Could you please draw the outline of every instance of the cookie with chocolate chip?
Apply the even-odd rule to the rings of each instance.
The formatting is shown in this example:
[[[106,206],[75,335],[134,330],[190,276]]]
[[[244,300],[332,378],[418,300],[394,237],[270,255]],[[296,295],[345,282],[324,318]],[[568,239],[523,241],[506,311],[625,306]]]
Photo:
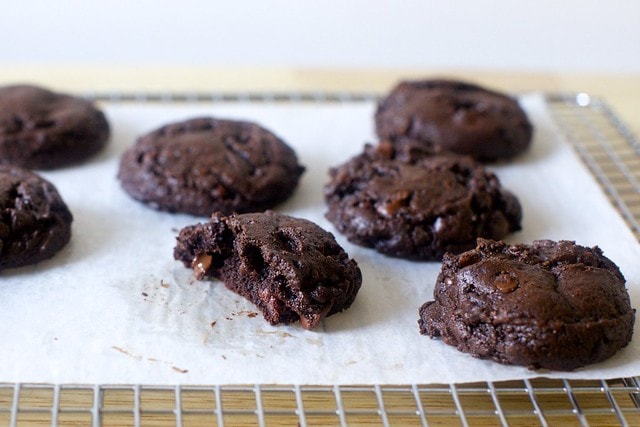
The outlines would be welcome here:
[[[332,234],[310,221],[268,211],[262,213],[251,213],[227,216],[219,213],[213,214],[209,222],[186,227],[180,231],[174,251],[174,258],[193,270],[197,278],[213,277],[222,280],[226,287],[248,299],[261,310],[266,320],[273,325],[298,321],[306,329],[313,329],[327,316],[343,311],[351,306],[361,285],[362,277],[356,262],[348,256],[335,240]]]
[[[480,239],[475,249],[458,255],[445,255],[443,265],[434,290],[434,301],[427,302],[419,310],[419,327],[422,334],[441,338],[445,343],[479,358],[488,359],[505,364],[523,365],[532,369],[543,368],[558,370],[571,370],[607,359],[628,344],[632,337],[635,316],[625,284],[625,280],[619,269],[598,247],[590,248],[578,245],[571,241],[536,240],[530,245],[509,245],[503,242]]]
[[[0,270],[32,264],[50,258],[69,242],[71,235],[72,215],[56,189],[52,184],[31,171],[16,166],[6,165],[0,165]]]
[[[526,150],[531,143],[533,128],[525,113],[516,100],[504,94],[465,82],[443,79],[402,81],[379,103],[375,116],[376,131],[380,139],[386,139],[400,144],[407,140],[418,141],[436,151],[448,151],[471,156],[481,161],[512,158]]]
[[[305,168],[299,164],[295,151],[273,133],[255,123],[211,118],[197,118],[164,126],[141,137],[122,157],[118,177],[124,190],[132,197],[154,208],[171,212],[180,212],[209,217],[216,210],[227,214],[267,210],[287,199],[294,190]]]
[[[459,253],[474,247],[477,237],[498,239],[520,228],[521,208],[517,198],[501,186],[497,177],[471,158],[450,153],[433,154],[420,145],[407,145],[395,147],[390,142],[382,142],[375,146],[367,145],[363,153],[330,170],[331,181],[323,189],[328,208],[326,216],[351,242],[375,249],[383,254],[417,260],[440,260],[445,252]]]
[[[96,153],[103,148],[109,139],[110,129],[105,115],[90,102],[81,98],[48,90],[40,87],[25,85],[0,87],[0,164],[12,164],[32,169],[54,169],[80,163]]]

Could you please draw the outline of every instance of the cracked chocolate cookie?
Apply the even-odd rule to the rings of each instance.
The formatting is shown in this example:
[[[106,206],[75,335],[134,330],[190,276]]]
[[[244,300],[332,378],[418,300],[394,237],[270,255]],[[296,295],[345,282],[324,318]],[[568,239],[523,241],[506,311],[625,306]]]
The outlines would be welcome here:
[[[395,148],[389,142],[382,142],[376,146],[366,145],[364,152],[330,171],[331,180],[323,190],[328,207],[327,218],[353,243],[372,248],[387,255],[419,260],[440,260],[445,252],[458,253],[474,247],[477,237],[498,239],[520,228],[521,208],[516,197],[502,188],[497,177],[471,158],[452,154],[432,154],[419,145],[408,144]]]
[[[39,87],[23,85],[0,87],[0,164],[12,164],[32,169],[53,169],[79,163],[99,151],[107,143],[110,133],[109,125],[103,113],[84,99],[54,92]]]
[[[71,236],[72,215],[53,185],[34,173],[20,167],[8,165],[0,165],[0,270],[28,265],[50,258],[63,247],[67,244]]]
[[[407,140],[418,141],[437,151],[450,151],[460,154],[469,155],[481,161],[487,161],[513,157],[527,149],[532,139],[533,128],[526,115],[516,100],[505,95],[473,84],[449,80],[402,81],[379,103],[375,116],[376,131],[380,139],[386,139],[400,144]]]
[[[625,279],[616,265],[604,255],[598,247],[590,248],[580,246],[570,241],[534,241],[532,245],[509,245],[503,242],[480,240],[476,249],[457,255],[445,255],[443,265],[434,290],[434,301],[427,302],[419,310],[419,327],[422,334],[442,338],[444,342],[476,357],[493,360],[505,364],[524,365],[531,369],[544,368],[559,370],[571,370],[607,359],[629,343],[632,336],[635,317],[625,285]]]
[[[254,123],[210,118],[198,118],[167,125],[139,138],[134,146],[122,156],[118,177],[125,191],[134,198],[160,210],[187,213],[200,216],[208,216],[217,210],[227,214],[267,210],[285,200],[292,194],[305,168],[298,163],[295,152],[276,135]]]
[[[350,259],[331,234],[310,221],[267,211],[266,212],[226,216],[219,213],[213,214],[209,222],[186,227],[180,231],[174,251],[174,258],[183,262],[186,267],[193,268],[197,278],[212,277],[222,280],[226,287],[251,301],[261,310],[266,320],[273,325],[298,321],[306,329],[313,329],[326,317],[344,310],[351,306],[361,285],[361,273],[355,261]]]

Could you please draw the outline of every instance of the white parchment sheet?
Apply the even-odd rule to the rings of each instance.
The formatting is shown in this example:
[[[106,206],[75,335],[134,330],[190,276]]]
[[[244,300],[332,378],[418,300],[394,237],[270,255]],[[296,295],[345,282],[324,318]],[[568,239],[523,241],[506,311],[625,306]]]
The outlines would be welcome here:
[[[610,360],[571,373],[528,370],[476,359],[418,333],[418,307],[429,299],[441,264],[412,262],[389,258],[347,242],[326,219],[322,191],[329,168],[360,152],[365,141],[373,141],[373,103],[290,104],[286,103],[230,104],[113,104],[104,106],[113,128],[113,137],[107,149],[87,164],[42,174],[56,185],[75,216],[72,242],[51,261],[0,273],[0,382],[190,384],[277,383],[321,384],[422,383],[517,379],[539,376],[578,378],[609,378],[640,374],[640,337],[637,324],[633,342]],[[116,177],[120,154],[140,135],[165,123],[204,115],[253,120],[274,131],[295,148],[307,170],[294,196],[277,210],[309,219],[330,230],[363,270],[363,285],[354,305],[345,312],[330,317],[316,330],[306,331],[297,324],[273,327],[266,323],[251,303],[227,290],[219,281],[194,282],[191,272],[171,257],[176,234],[181,227],[204,219],[155,211],[129,198],[121,189]],[[535,126],[535,139],[530,151],[509,164],[491,166],[505,186],[519,196],[524,212],[523,230],[508,237],[509,242],[528,242],[542,238],[575,240],[585,246],[599,245],[620,267],[626,277],[634,308],[640,301],[640,246],[596,183],[550,121],[542,97],[531,93],[520,98]]]

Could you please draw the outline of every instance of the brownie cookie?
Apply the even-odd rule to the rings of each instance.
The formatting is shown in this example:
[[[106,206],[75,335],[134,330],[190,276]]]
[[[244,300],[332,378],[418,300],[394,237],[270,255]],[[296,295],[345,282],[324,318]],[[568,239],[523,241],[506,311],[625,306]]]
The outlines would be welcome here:
[[[401,81],[379,104],[375,116],[376,131],[380,139],[386,139],[399,143],[408,140],[419,141],[438,151],[450,151],[471,156],[482,161],[489,161],[501,158],[510,158],[526,150],[531,141],[533,129],[525,113],[516,100],[502,94],[468,83],[446,80]]]
[[[323,318],[346,309],[352,304],[361,285],[362,277],[357,265],[336,242],[333,235],[310,221],[267,211],[267,212],[225,216],[219,213],[214,213],[208,223],[185,227],[179,234],[173,256],[192,269],[199,280],[206,276],[221,279],[227,287],[251,301],[262,311],[265,319],[272,324],[289,323],[299,320],[304,328],[311,329],[318,325]]]
[[[110,132],[109,125],[103,113],[94,107],[90,102],[80,98],[54,92],[34,86],[20,85],[0,87],[0,164],[13,164],[32,169],[54,169],[78,163],[99,151],[107,142]]]
[[[435,301],[426,302],[420,309],[419,331],[432,337],[442,337],[444,342],[472,355],[506,364],[524,365],[531,369],[544,368],[559,370],[570,370],[607,359],[631,341],[635,317],[625,285],[625,279],[615,264],[603,255],[598,247],[586,248],[569,241],[534,241],[532,245],[509,245],[505,243],[480,239],[477,248],[459,255],[445,255],[443,265],[434,290]]]
[[[474,247],[477,237],[499,239],[509,233],[520,229],[521,207],[516,197],[502,188],[497,177],[471,158],[450,153],[432,154],[419,145],[406,145],[394,148],[390,143],[382,142],[377,146],[367,145],[363,153],[354,157],[341,166],[330,170],[331,181],[323,188],[328,210],[326,217],[353,243],[373,248],[382,253],[393,256],[419,260],[440,260],[445,252],[458,253]]]
[[[71,228],[72,216],[56,189],[52,184],[34,173],[16,166],[6,165],[0,165],[0,270],[28,265],[51,257],[69,242],[71,235]]]
[[[188,213],[201,216],[209,216],[216,210],[224,213],[262,211],[272,207],[288,198],[295,188],[305,168],[298,163],[295,152],[274,134],[254,123],[210,118],[197,118],[182,122],[166,125],[140,138],[122,157],[118,176],[125,191],[134,198],[160,210]]]

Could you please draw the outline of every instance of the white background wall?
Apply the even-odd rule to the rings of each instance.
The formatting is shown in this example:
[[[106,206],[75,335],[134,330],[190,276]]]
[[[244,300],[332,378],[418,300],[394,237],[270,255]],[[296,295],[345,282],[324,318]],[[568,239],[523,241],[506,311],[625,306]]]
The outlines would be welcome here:
[[[108,1],[76,0],[0,0],[0,64],[30,65],[68,64],[261,66],[342,67],[413,67],[533,70],[540,71],[566,70],[640,72],[640,1],[634,0],[451,0],[447,1],[391,0],[236,0],[216,1],[194,0],[116,0]]]

